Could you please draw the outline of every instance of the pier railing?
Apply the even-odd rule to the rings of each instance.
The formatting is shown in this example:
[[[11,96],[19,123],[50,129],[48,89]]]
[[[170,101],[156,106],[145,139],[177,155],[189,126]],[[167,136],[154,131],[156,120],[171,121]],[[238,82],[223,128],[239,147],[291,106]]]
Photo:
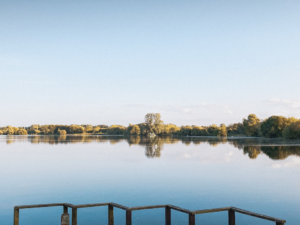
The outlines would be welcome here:
[[[132,225],[132,212],[138,210],[154,209],[161,208],[165,208],[165,225],[171,225],[171,210],[176,210],[188,214],[189,220],[189,225],[195,225],[195,216],[198,214],[212,213],[215,212],[228,211],[228,225],[235,225],[235,212],[259,218],[266,220],[272,221],[276,223],[276,225],[284,225],[287,221],[280,219],[260,214],[248,211],[234,207],[229,207],[209,209],[192,211],[185,209],[172,205],[158,205],[150,206],[132,207],[128,207],[114,203],[110,202],[111,203],[103,203],[87,204],[75,205],[67,203],[42,204],[38,205],[32,205],[14,206],[14,225],[19,225],[19,209],[37,208],[48,207],[52,207],[63,206],[63,213],[68,213],[68,208],[72,208],[72,225],[77,225],[77,210],[81,208],[97,207],[104,206],[108,206],[108,225],[114,225],[114,208],[122,209],[126,211],[126,225]]]

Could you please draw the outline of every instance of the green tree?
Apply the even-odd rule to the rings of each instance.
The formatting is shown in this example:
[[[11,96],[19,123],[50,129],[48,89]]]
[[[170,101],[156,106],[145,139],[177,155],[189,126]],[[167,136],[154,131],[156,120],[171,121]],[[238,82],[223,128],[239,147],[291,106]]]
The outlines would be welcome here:
[[[28,134],[26,130],[24,129],[20,129],[17,131],[17,135],[27,135]]]
[[[219,133],[220,128],[215,124],[213,124],[209,126],[207,130],[209,134],[209,135],[213,136],[217,136]]]
[[[98,126],[97,126],[93,128],[93,133],[98,133],[99,132],[101,128]]]
[[[113,125],[109,127],[108,130],[108,134],[121,135],[123,135],[125,133],[126,129],[127,128],[121,125]]]
[[[149,113],[145,115],[146,131],[146,133],[150,133],[159,134],[163,132],[163,124],[164,126],[162,119],[161,121],[161,117],[160,113]]]
[[[92,133],[93,131],[93,126],[91,125],[86,125],[85,128],[85,132],[88,133]]]
[[[59,128],[58,133],[60,135],[66,135],[67,134],[66,130],[60,130]]]
[[[223,137],[227,137],[227,132],[226,125],[225,124],[221,124],[220,127],[219,133],[218,136]]]
[[[39,130],[34,130],[33,129],[32,134],[38,135],[42,132]]]
[[[249,116],[248,114],[248,119],[243,119],[243,123],[244,129],[247,135],[252,136],[257,136],[259,132],[258,128],[260,127],[256,125],[260,123],[260,119],[254,114],[250,114]]]
[[[11,126],[7,126],[5,132],[6,135],[14,135],[15,133],[15,129]]]
[[[140,133],[140,129],[138,125],[134,125],[131,130],[130,133],[132,135],[139,135]]]
[[[181,126],[181,134],[184,136],[191,136],[192,134],[193,127],[186,125],[188,126]]]
[[[260,127],[261,131],[263,136],[269,138],[277,138],[282,137],[283,133],[283,131],[288,124],[288,119],[282,116],[272,116],[270,117],[264,121],[262,123]]]
[[[295,121],[297,122],[294,122],[286,126],[283,132],[283,137],[287,139],[300,139],[300,121]]]
[[[227,131],[228,135],[244,134],[245,133],[244,131],[244,127],[242,123],[233,123],[235,124],[231,124],[227,126]]]
[[[172,134],[180,130],[180,127],[177,126],[173,124],[167,124],[164,129],[165,129],[165,133],[168,134]]]
[[[75,134],[79,134],[84,133],[85,129],[84,127],[77,125],[73,125],[75,124],[72,125],[69,127],[70,133]]]

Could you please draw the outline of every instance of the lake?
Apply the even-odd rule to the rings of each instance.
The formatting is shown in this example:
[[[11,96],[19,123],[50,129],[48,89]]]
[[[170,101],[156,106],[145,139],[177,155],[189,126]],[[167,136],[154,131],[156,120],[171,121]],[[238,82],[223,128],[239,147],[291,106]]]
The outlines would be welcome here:
[[[74,204],[113,202],[131,207],[135,206],[169,204],[192,210],[196,210],[232,206],[286,220],[288,225],[300,224],[300,141],[287,141],[276,139],[250,138],[233,138],[223,139],[211,137],[168,137],[151,139],[138,137],[108,136],[0,136],[0,225],[9,225],[13,224],[13,207],[17,205],[40,204],[63,202]],[[20,210],[20,225],[30,224],[59,225],[62,207],[26,209]],[[78,225],[94,225],[107,224],[107,207],[78,209]],[[132,218],[135,225],[164,224],[164,208],[133,212]],[[228,224],[227,212],[196,215],[196,224],[216,225]],[[276,224],[272,222],[236,213],[236,224],[250,225]],[[188,224],[188,216],[180,212],[172,211],[172,224]],[[125,224],[125,212],[115,208],[115,224]]]

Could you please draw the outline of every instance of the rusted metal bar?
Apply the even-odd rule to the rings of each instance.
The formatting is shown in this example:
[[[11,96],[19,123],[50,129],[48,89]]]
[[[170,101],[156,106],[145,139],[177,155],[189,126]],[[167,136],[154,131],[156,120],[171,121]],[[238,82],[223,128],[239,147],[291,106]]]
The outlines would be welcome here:
[[[111,202],[112,203],[108,203],[114,207],[119,208],[124,210],[128,210],[129,208],[125,206]]]
[[[132,225],[132,211],[128,210],[126,210],[126,225]]]
[[[231,225],[235,225],[235,212],[231,209],[229,210],[228,211],[228,224]]]
[[[284,225],[284,223],[278,222],[276,222],[276,225]]]
[[[63,211],[64,215],[66,213],[68,213],[68,208],[65,204],[63,207]]]
[[[70,208],[76,207],[75,206],[75,205],[67,203],[64,203],[62,204]]]
[[[209,209],[202,210],[198,210],[191,212],[194,214],[200,214],[209,213],[216,212],[227,211],[231,209],[231,207],[225,207],[221,208]]]
[[[148,206],[134,207],[129,208],[128,210],[134,211],[138,210],[153,209],[160,208],[164,208],[168,205],[156,205],[154,206]]]
[[[49,207],[59,206],[63,206],[65,205],[70,206],[72,207],[73,205],[65,203],[54,203],[50,204],[45,204],[31,205],[15,206],[15,208],[21,209],[30,208],[34,208]]]
[[[273,222],[283,223],[283,224],[287,222],[284,220],[283,220],[276,218],[260,214],[248,211],[233,207],[230,208],[235,211],[236,212],[237,212],[251,216],[261,218],[266,220],[275,221]]]
[[[192,211],[185,209],[172,205],[166,205],[168,206],[172,209],[182,212],[190,214],[190,213],[194,213]]]
[[[109,204],[108,207],[108,225],[114,225],[114,215],[113,206]]]
[[[190,213],[189,216],[189,225],[195,225],[195,214]]]
[[[171,225],[171,208],[168,206],[166,206],[165,209],[165,225]]]
[[[109,203],[97,203],[93,204],[86,204],[76,205],[73,207],[78,208],[83,208],[94,207],[105,206],[111,204]]]
[[[72,225],[77,225],[77,208],[72,208]]]
[[[14,211],[14,223],[12,224],[16,225],[19,225],[19,208],[16,208],[15,206]]]

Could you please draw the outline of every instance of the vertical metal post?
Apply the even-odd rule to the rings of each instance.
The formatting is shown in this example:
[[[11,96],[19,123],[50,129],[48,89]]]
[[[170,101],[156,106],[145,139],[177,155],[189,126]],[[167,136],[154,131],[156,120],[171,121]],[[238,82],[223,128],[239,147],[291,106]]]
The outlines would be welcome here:
[[[165,209],[165,225],[171,225],[171,208],[168,206],[166,206]]]
[[[132,225],[132,211],[128,210],[126,210],[126,225]]]
[[[68,213],[68,207],[64,205],[63,208],[63,213],[66,214]]]
[[[228,224],[231,225],[235,225],[235,211],[231,209],[229,210],[228,211]]]
[[[189,216],[189,225],[195,225],[195,214],[190,213]]]
[[[14,208],[14,223],[12,224],[16,225],[19,225],[19,209],[18,208]]]
[[[113,205],[112,207],[109,203],[108,208],[108,225],[114,225],[114,216]]]
[[[284,223],[278,222],[276,222],[276,225],[284,225]]]
[[[77,208],[72,208],[72,225],[77,225]]]

